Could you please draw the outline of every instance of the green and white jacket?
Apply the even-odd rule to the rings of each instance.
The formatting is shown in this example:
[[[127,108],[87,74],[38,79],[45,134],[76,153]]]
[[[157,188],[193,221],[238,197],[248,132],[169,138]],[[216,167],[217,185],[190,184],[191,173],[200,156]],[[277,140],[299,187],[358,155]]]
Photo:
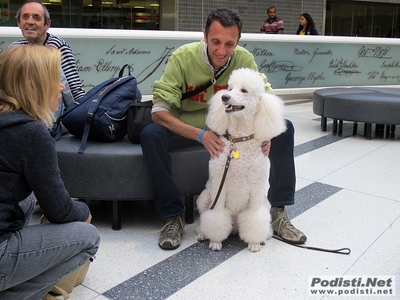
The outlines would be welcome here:
[[[233,52],[224,72],[214,85],[211,86],[202,92],[181,102],[182,94],[193,90],[207,83],[219,73],[214,70],[209,61],[207,55],[207,44],[203,41],[186,44],[180,47],[174,51],[169,59],[162,77],[158,80],[154,82],[153,91],[153,112],[162,111],[168,111],[182,121],[198,128],[206,128],[205,122],[209,99],[217,92],[222,89],[226,89],[228,80],[233,70],[240,68],[250,68],[256,70],[258,69],[252,54],[243,47],[237,46]],[[265,76],[266,86],[266,90],[270,89]]]

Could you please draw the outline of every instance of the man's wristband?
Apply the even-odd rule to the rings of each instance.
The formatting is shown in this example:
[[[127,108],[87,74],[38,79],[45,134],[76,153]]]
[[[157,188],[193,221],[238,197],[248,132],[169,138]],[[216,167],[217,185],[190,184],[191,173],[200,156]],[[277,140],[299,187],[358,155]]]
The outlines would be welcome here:
[[[204,133],[206,130],[205,129],[201,129],[201,130],[198,135],[198,138],[197,139],[199,143],[201,143],[202,137]]]

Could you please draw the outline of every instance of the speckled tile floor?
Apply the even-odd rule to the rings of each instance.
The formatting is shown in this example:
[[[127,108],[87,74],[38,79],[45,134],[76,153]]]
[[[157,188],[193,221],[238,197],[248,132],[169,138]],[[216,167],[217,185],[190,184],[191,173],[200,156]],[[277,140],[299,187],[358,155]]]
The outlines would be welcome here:
[[[246,245],[234,236],[225,241],[220,252],[209,251],[206,243],[197,243],[195,231],[196,223],[188,225],[180,247],[173,251],[163,251],[157,246],[158,232],[163,224],[152,201],[123,202],[122,229],[118,231],[111,230],[111,205],[101,202],[90,202],[94,223],[101,234],[101,245],[95,261],[91,266],[83,284],[73,290],[71,300],[141,299],[331,299],[327,296],[310,296],[309,281],[312,277],[363,277],[395,276],[394,291],[400,296],[400,186],[399,127],[395,140],[377,137],[367,140],[361,135],[364,126],[359,126],[359,135],[351,136],[353,124],[345,122],[343,136],[335,136],[331,134],[332,122],[328,122],[328,130],[321,133],[319,117],[312,113],[312,101],[286,101],[287,118],[295,125],[295,157],[297,178],[296,204],[287,208],[294,224],[308,235],[307,246],[335,249],[346,247],[352,249],[349,256],[297,248],[273,239],[269,240],[259,253],[251,253],[246,249]],[[352,295],[350,299],[376,299],[377,295]],[[379,299],[396,299],[396,296],[379,296]],[[337,295],[332,298],[347,298]]]

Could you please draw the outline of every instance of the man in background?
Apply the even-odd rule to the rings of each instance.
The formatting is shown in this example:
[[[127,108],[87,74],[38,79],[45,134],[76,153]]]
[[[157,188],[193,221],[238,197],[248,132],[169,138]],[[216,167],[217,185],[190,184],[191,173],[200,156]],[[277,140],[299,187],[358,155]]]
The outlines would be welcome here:
[[[62,93],[63,95],[63,100],[60,104],[59,108],[55,115],[56,121],[60,117],[64,108],[81,99],[85,92],[83,89],[79,75],[77,71],[77,67],[73,51],[67,42],[61,38],[46,32],[50,28],[51,22],[49,12],[45,6],[39,2],[35,1],[26,1],[17,11],[16,16],[17,24],[25,38],[14,42],[10,46],[22,45],[25,44],[37,44],[57,48],[61,53],[61,66],[62,70],[61,75],[61,80],[66,88]],[[51,130],[52,134],[56,130],[57,124],[55,124]]]
[[[274,6],[267,8],[267,14],[269,18],[265,20],[260,30],[260,33],[271,34],[282,34],[284,29],[284,24],[282,19],[277,17],[276,14],[276,8]]]

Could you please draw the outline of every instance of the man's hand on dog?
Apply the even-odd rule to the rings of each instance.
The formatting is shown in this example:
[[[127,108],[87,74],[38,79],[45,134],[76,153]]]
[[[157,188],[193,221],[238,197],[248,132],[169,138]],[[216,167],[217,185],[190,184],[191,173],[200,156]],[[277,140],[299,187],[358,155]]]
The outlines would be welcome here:
[[[220,157],[219,156],[219,154],[223,152],[225,144],[216,133],[211,130],[206,130],[208,131],[205,131],[202,137],[201,141],[204,146],[209,152],[212,158]]]

